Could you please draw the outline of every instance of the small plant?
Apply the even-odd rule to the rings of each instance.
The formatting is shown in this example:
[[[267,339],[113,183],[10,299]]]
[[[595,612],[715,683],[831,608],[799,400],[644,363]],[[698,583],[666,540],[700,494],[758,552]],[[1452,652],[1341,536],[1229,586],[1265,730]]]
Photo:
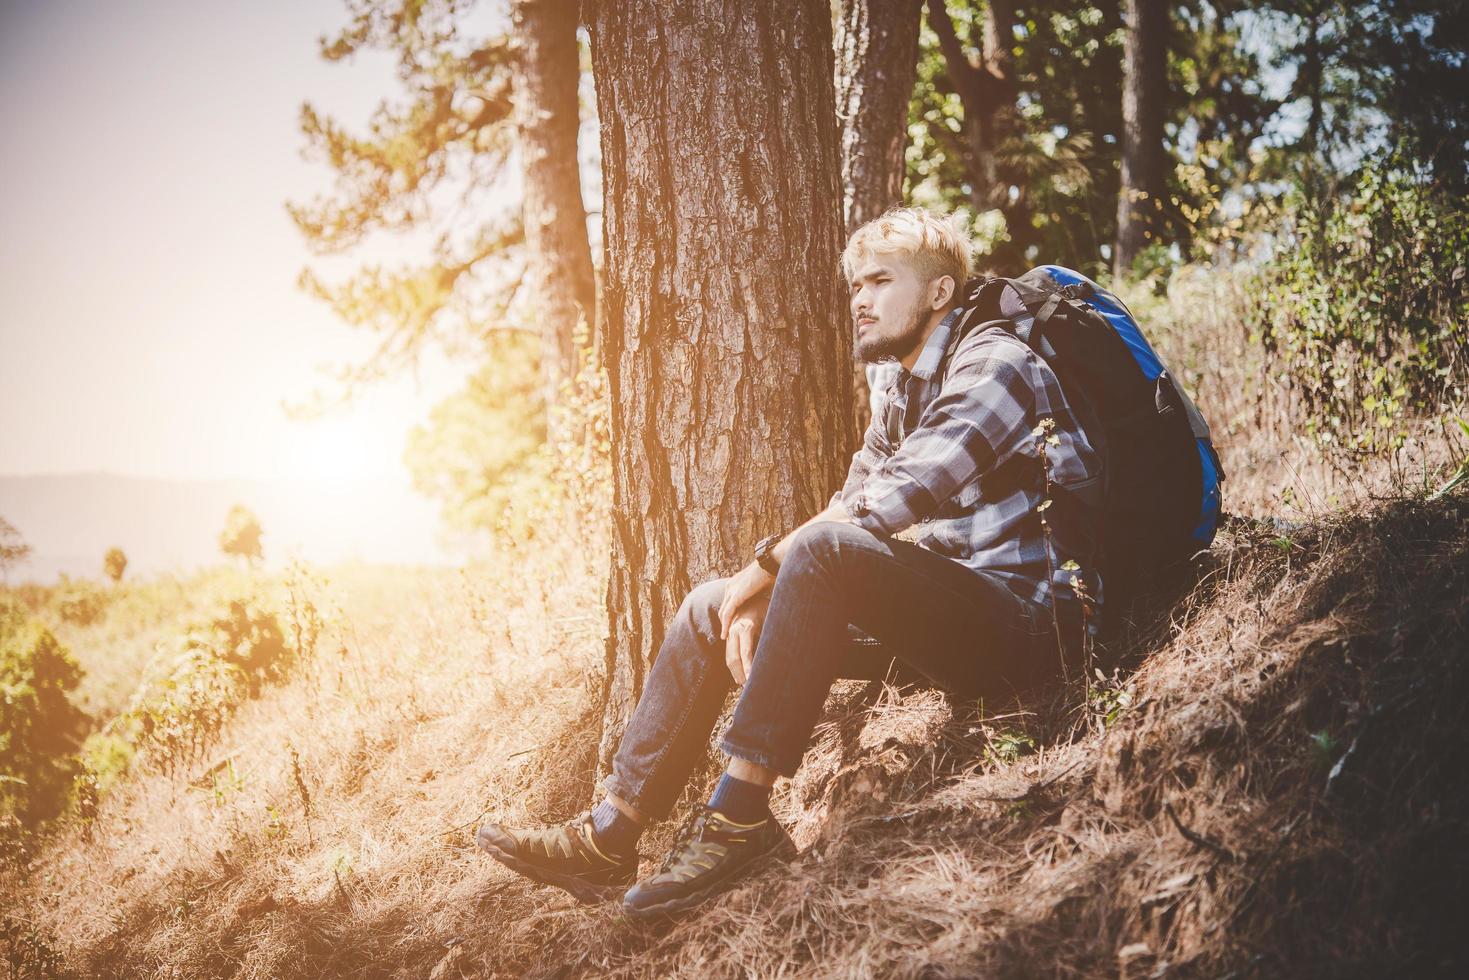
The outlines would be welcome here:
[[[236,768],[233,755],[213,767],[192,783],[192,787],[208,793],[213,806],[222,807],[234,795],[243,790],[246,784],[245,778]]]
[[[57,613],[64,622],[78,626],[91,626],[102,618],[106,607],[106,597],[99,591],[90,586],[85,582],[72,582],[68,580],[64,584],[64,589],[57,603]]]
[[[219,659],[206,647],[194,645],[192,639],[186,638],[164,676],[140,688],[129,714],[136,724],[138,749],[163,772],[172,774],[180,763],[193,763],[217,740],[224,721],[243,697],[245,688],[238,668]]]
[[[1339,747],[1338,742],[1327,729],[1310,733],[1309,740],[1312,768],[1322,773],[1329,771],[1335,763]]]
[[[986,728],[987,743],[984,753],[985,760],[992,765],[998,767],[1013,765],[1023,757],[1034,752],[1036,748],[1036,741],[1023,731],[1007,729],[994,730]]]
[[[285,835],[288,829],[282,812],[273,804],[267,804],[266,809],[266,835],[272,839],[279,839]]]
[[[120,548],[113,547],[105,553],[103,561],[104,573],[114,584],[119,583],[126,570],[128,562],[126,555]]]
[[[289,747],[293,783],[307,824],[309,842],[314,845],[314,833],[312,827],[312,798],[303,771],[299,755],[294,747]]]
[[[101,795],[97,777],[84,767],[75,778],[74,789],[74,808],[75,814],[83,829],[83,838],[89,842],[92,838],[92,827],[99,812]]]
[[[1115,671],[1110,677],[1097,668],[1093,667],[1091,676],[1095,681],[1095,685],[1089,685],[1088,696],[1088,704],[1092,716],[1103,732],[1113,726],[1120,717],[1133,703],[1132,693],[1125,687],[1119,674]]]
[[[32,552],[31,546],[24,541],[17,529],[2,517],[0,517],[0,577],[8,578],[10,568],[25,562]]]
[[[34,924],[24,921],[6,913],[0,919],[0,941],[11,978],[52,978],[64,975],[64,959],[55,946],[53,939],[36,928]]]
[[[34,834],[14,816],[0,813],[0,872],[23,877],[28,870],[34,854]]]
[[[1456,470],[1444,484],[1428,497],[1429,502],[1438,500],[1462,485],[1469,481],[1469,454],[1467,454]],[[1469,422],[1462,418],[1454,420],[1465,436],[1469,438]]]
[[[217,741],[226,720],[243,700],[258,695],[264,683],[283,680],[298,659],[298,650],[286,644],[277,616],[252,599],[231,599],[203,623],[177,641],[177,652],[157,675],[141,684],[128,714],[138,747],[155,765],[172,774],[180,763],[194,763]]]
[[[286,577],[287,599],[287,612],[295,659],[304,662],[313,661],[320,636],[325,626],[325,621],[307,588],[308,584],[316,584],[305,566],[298,562],[291,562]]]
[[[88,722],[87,715],[70,702],[69,696],[81,681],[82,671],[76,661],[44,626],[28,619],[15,605],[0,601],[0,815],[12,814],[30,828],[58,816],[67,804],[80,765],[75,755]]]
[[[127,773],[136,750],[128,739],[107,727],[104,731],[95,732],[86,739],[80,754],[85,771],[96,782],[99,792],[104,793],[120,778]]]
[[[259,521],[254,514],[242,505],[235,504],[226,516],[225,526],[219,537],[220,548],[227,556],[240,557],[252,566],[264,559],[261,543],[263,532]]]
[[[224,610],[211,619],[204,644],[216,657],[238,669],[252,696],[257,694],[264,681],[278,681],[284,676],[294,658],[294,651],[285,642],[279,622],[274,613],[258,608],[247,599],[229,600]]]

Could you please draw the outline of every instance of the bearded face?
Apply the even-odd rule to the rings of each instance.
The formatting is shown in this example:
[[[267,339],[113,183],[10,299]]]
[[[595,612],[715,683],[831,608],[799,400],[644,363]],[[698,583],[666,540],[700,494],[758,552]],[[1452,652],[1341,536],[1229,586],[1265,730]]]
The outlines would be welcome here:
[[[854,356],[869,364],[888,357],[901,360],[917,349],[923,338],[928,318],[933,308],[928,295],[930,283],[904,256],[889,254],[869,256],[857,270],[851,281],[850,307],[854,328]]]

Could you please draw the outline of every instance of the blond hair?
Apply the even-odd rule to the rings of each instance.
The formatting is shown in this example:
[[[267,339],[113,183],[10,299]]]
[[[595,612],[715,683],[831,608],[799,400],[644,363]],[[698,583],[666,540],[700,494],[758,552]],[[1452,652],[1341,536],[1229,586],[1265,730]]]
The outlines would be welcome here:
[[[930,281],[947,275],[953,278],[956,291],[962,288],[971,275],[973,258],[971,240],[958,227],[952,216],[942,216],[920,208],[899,207],[891,209],[879,217],[864,224],[853,232],[841,257],[843,273],[850,283],[860,263],[874,256],[894,254],[904,256]]]

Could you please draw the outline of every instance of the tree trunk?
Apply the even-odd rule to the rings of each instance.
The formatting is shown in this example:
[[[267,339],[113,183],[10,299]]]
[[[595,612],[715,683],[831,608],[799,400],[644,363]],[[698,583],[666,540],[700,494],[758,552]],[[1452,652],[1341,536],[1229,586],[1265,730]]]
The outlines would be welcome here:
[[[981,44],[976,61],[966,55],[943,0],[927,0],[930,25],[938,37],[948,77],[963,107],[963,129],[971,204],[979,211],[998,209],[1004,216],[1011,241],[992,257],[999,266],[1017,265],[1034,237],[1024,179],[1004,156],[1005,143],[1014,137],[1019,128],[1018,95],[1013,56],[1014,0],[989,0],[985,7]]]
[[[852,392],[849,349],[838,269],[841,221],[830,11],[824,0],[777,3],[733,0],[604,0],[589,9],[604,168],[604,363],[608,374],[613,450],[613,544],[608,591],[610,626],[601,764],[605,772],[667,626],[691,585],[742,567],[760,536],[794,526],[821,507],[843,477]]]
[[[596,294],[577,156],[579,122],[578,93],[580,70],[577,38],[578,12],[576,0],[515,0],[512,10],[516,73],[514,89],[518,143],[523,167],[523,221],[528,252],[527,275],[533,299],[533,315],[542,340],[542,374],[548,409],[556,400],[560,381],[573,375],[578,367],[573,333],[580,318],[584,317],[589,331],[596,327]]]
[[[1307,25],[1307,34],[1302,51],[1298,84],[1303,87],[1308,101],[1308,118],[1302,141],[1304,149],[1304,183],[1308,199],[1314,204],[1322,199],[1321,174],[1329,170],[1322,146],[1322,133],[1324,114],[1322,91],[1324,73],[1322,35],[1325,12],[1323,4],[1311,3],[1303,14]]]
[[[848,233],[901,202],[909,105],[915,79],[922,0],[844,0],[836,35],[836,104],[841,127],[842,169],[845,225]]]
[[[1156,239],[1161,227],[1162,205],[1165,191],[1164,102],[1166,79],[1166,34],[1168,11],[1166,0],[1127,0],[1125,10],[1123,125],[1121,155],[1121,185],[1119,195],[1116,239],[1113,257],[1113,275],[1119,279],[1129,273],[1138,254]]]
[[[845,229],[849,236],[856,228],[902,202],[909,106],[915,79],[922,0],[844,0],[836,34],[836,102],[840,126]],[[897,369],[890,365],[865,365],[859,362],[854,365],[853,427],[850,437],[853,448],[860,442],[871,415],[870,399],[860,394],[883,389]]]

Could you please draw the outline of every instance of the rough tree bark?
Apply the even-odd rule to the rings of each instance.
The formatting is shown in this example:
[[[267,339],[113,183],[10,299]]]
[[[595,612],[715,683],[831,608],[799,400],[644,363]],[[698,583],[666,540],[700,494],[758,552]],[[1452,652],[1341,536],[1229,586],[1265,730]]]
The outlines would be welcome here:
[[[977,210],[999,209],[1006,219],[1010,240],[1008,248],[1001,249],[994,258],[1010,261],[1022,252],[1033,238],[1030,211],[1024,184],[1002,153],[1005,144],[1017,131],[1019,125],[1013,44],[1015,16],[1014,0],[989,0],[985,7],[981,45],[973,59],[965,53],[943,0],[927,0],[929,23],[939,40],[948,76],[963,107],[963,135],[968,151],[968,169],[971,180],[970,201]]]
[[[909,104],[915,79],[922,0],[844,0],[836,31],[836,102],[841,131],[844,220],[848,233],[901,202]]]
[[[793,526],[820,508],[843,476],[852,391],[849,348],[838,269],[841,221],[830,9],[824,0],[605,0],[588,6],[604,165],[604,359],[609,385],[613,450],[613,544],[608,591],[610,629],[601,765],[605,772],[668,623],[691,585],[743,566],[761,535]]]
[[[577,366],[573,333],[579,318],[584,316],[590,329],[596,326],[596,293],[577,158],[579,121],[578,92],[580,69],[576,33],[578,22],[578,0],[515,0],[512,10],[514,43],[516,47],[514,90],[516,128],[523,169],[523,221],[528,252],[527,275],[542,346],[542,373],[548,406],[555,402],[560,381],[574,374]]]
[[[1166,79],[1166,33],[1168,13],[1167,0],[1126,0],[1125,12],[1123,120],[1121,155],[1121,182],[1113,260],[1113,277],[1120,278],[1130,272],[1137,255],[1153,240],[1160,229],[1161,207],[1165,191],[1164,102]]]
[[[847,234],[902,201],[909,104],[915,79],[922,0],[844,0],[836,31],[836,103],[840,126],[845,227]],[[868,366],[858,363],[853,371],[856,392],[880,391],[897,369],[887,365]],[[872,413],[870,398],[854,397],[853,427],[850,438],[854,446],[860,440]]]

